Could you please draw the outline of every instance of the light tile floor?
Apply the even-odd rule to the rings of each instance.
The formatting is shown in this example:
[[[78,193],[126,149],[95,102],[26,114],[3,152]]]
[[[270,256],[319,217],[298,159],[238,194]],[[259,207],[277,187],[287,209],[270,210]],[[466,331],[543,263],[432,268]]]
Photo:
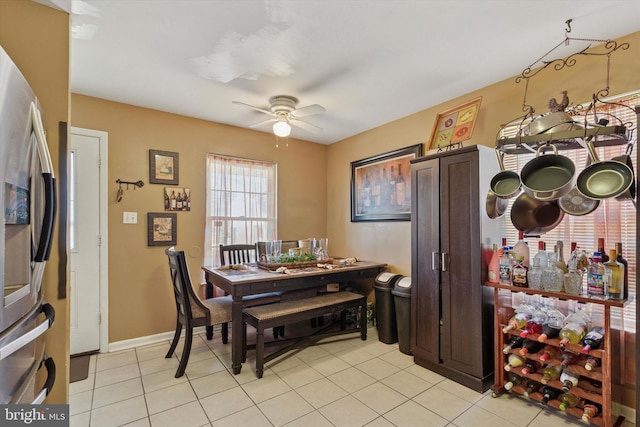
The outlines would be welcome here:
[[[182,378],[173,378],[178,364],[177,357],[164,359],[170,341],[128,350],[91,356],[88,379],[70,384],[71,427],[88,427],[125,426],[138,427],[261,426],[343,427],[368,426],[372,427],[395,426],[503,427],[516,426],[536,427],[586,425],[579,420],[522,398],[505,395],[493,399],[490,391],[480,394],[413,363],[412,357],[399,352],[397,345],[388,345],[377,340],[376,328],[369,328],[369,338],[363,343],[356,334],[326,339],[319,345],[306,347],[289,353],[269,363],[262,379],[255,378],[255,360],[251,351],[240,375],[230,374],[230,345],[222,345],[217,328],[214,340],[208,342],[203,334],[196,336],[186,373]],[[626,421],[624,427],[635,425]]]

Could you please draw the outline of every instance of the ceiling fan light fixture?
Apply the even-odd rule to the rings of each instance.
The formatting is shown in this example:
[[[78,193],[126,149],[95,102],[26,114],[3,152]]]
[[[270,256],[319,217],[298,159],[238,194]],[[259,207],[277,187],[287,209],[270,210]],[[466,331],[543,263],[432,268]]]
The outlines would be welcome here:
[[[279,117],[277,121],[274,123],[273,127],[273,131],[276,136],[281,137],[287,137],[289,136],[291,131],[291,127],[290,125],[285,118]]]

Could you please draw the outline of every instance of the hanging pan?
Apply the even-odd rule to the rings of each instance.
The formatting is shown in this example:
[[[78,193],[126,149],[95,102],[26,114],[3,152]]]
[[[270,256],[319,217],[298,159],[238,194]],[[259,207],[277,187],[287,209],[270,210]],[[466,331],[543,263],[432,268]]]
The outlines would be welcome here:
[[[583,216],[588,214],[597,209],[600,203],[600,200],[589,198],[582,194],[575,185],[567,194],[558,199],[558,206],[566,213],[573,216]],[[585,167],[586,169],[591,163],[591,159],[588,155]]]
[[[592,141],[588,141],[587,146],[593,163],[582,171],[577,178],[576,186],[581,193],[589,198],[601,200],[607,198],[620,196],[630,188],[634,180],[633,171],[627,164],[615,160],[603,161],[599,160]]]
[[[521,183],[520,177],[516,172],[505,170],[503,161],[504,153],[502,153],[496,148],[496,154],[500,168],[500,172],[493,177],[490,184],[490,188],[497,198],[508,199],[513,197],[520,193]]]
[[[631,200],[635,201],[636,193],[636,185],[633,164],[631,156],[633,149],[633,143],[629,143],[626,150],[625,154],[618,156],[612,158],[611,160],[618,161],[622,163],[627,165],[630,169],[632,173],[632,180],[631,184],[627,190],[621,194],[615,197],[618,200]]]
[[[557,201],[541,201],[534,198],[526,193],[522,193],[516,199],[513,204],[511,211],[511,221],[515,228],[527,235],[541,235],[555,228],[563,219],[564,213],[560,208]]]
[[[571,159],[565,156],[559,155],[556,145],[547,144],[539,147],[536,153],[536,157],[525,164],[520,174],[524,191],[532,197],[538,200],[545,201],[549,201],[556,200],[568,193],[573,187],[573,180],[575,172],[575,166]],[[552,148],[554,154],[549,154],[541,155],[542,151],[548,147]]]
[[[508,203],[508,199],[501,198],[497,196],[492,190],[488,190],[488,193],[486,199],[486,211],[489,218],[494,219],[499,217],[503,215],[507,209]]]

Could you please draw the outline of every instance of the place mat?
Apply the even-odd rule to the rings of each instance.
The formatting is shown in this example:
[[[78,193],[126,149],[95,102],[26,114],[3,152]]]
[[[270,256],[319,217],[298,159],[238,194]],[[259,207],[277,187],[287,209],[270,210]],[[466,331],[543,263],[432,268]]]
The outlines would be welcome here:
[[[88,376],[90,357],[89,355],[84,355],[78,356],[71,357],[70,362],[70,383],[83,380],[87,378]]]
[[[333,259],[325,259],[323,260],[317,260],[297,262],[277,263],[269,263],[261,261],[257,262],[258,267],[267,270],[274,271],[281,267],[285,267],[288,269],[299,269],[307,267],[315,267],[319,264],[333,264]]]

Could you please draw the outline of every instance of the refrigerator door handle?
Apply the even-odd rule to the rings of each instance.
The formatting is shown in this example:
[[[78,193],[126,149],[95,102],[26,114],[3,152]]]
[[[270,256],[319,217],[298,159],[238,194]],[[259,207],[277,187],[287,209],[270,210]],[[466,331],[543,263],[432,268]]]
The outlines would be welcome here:
[[[55,381],[56,375],[56,367],[53,358],[47,356],[43,362],[47,371],[47,378],[43,387],[34,400],[31,404],[41,404],[48,395],[52,389]]]
[[[25,334],[12,341],[0,349],[0,360],[4,359],[27,344],[35,340],[52,326],[55,316],[55,309],[48,303],[43,303],[40,308],[40,312],[44,313],[46,317],[44,321],[34,328]]]

